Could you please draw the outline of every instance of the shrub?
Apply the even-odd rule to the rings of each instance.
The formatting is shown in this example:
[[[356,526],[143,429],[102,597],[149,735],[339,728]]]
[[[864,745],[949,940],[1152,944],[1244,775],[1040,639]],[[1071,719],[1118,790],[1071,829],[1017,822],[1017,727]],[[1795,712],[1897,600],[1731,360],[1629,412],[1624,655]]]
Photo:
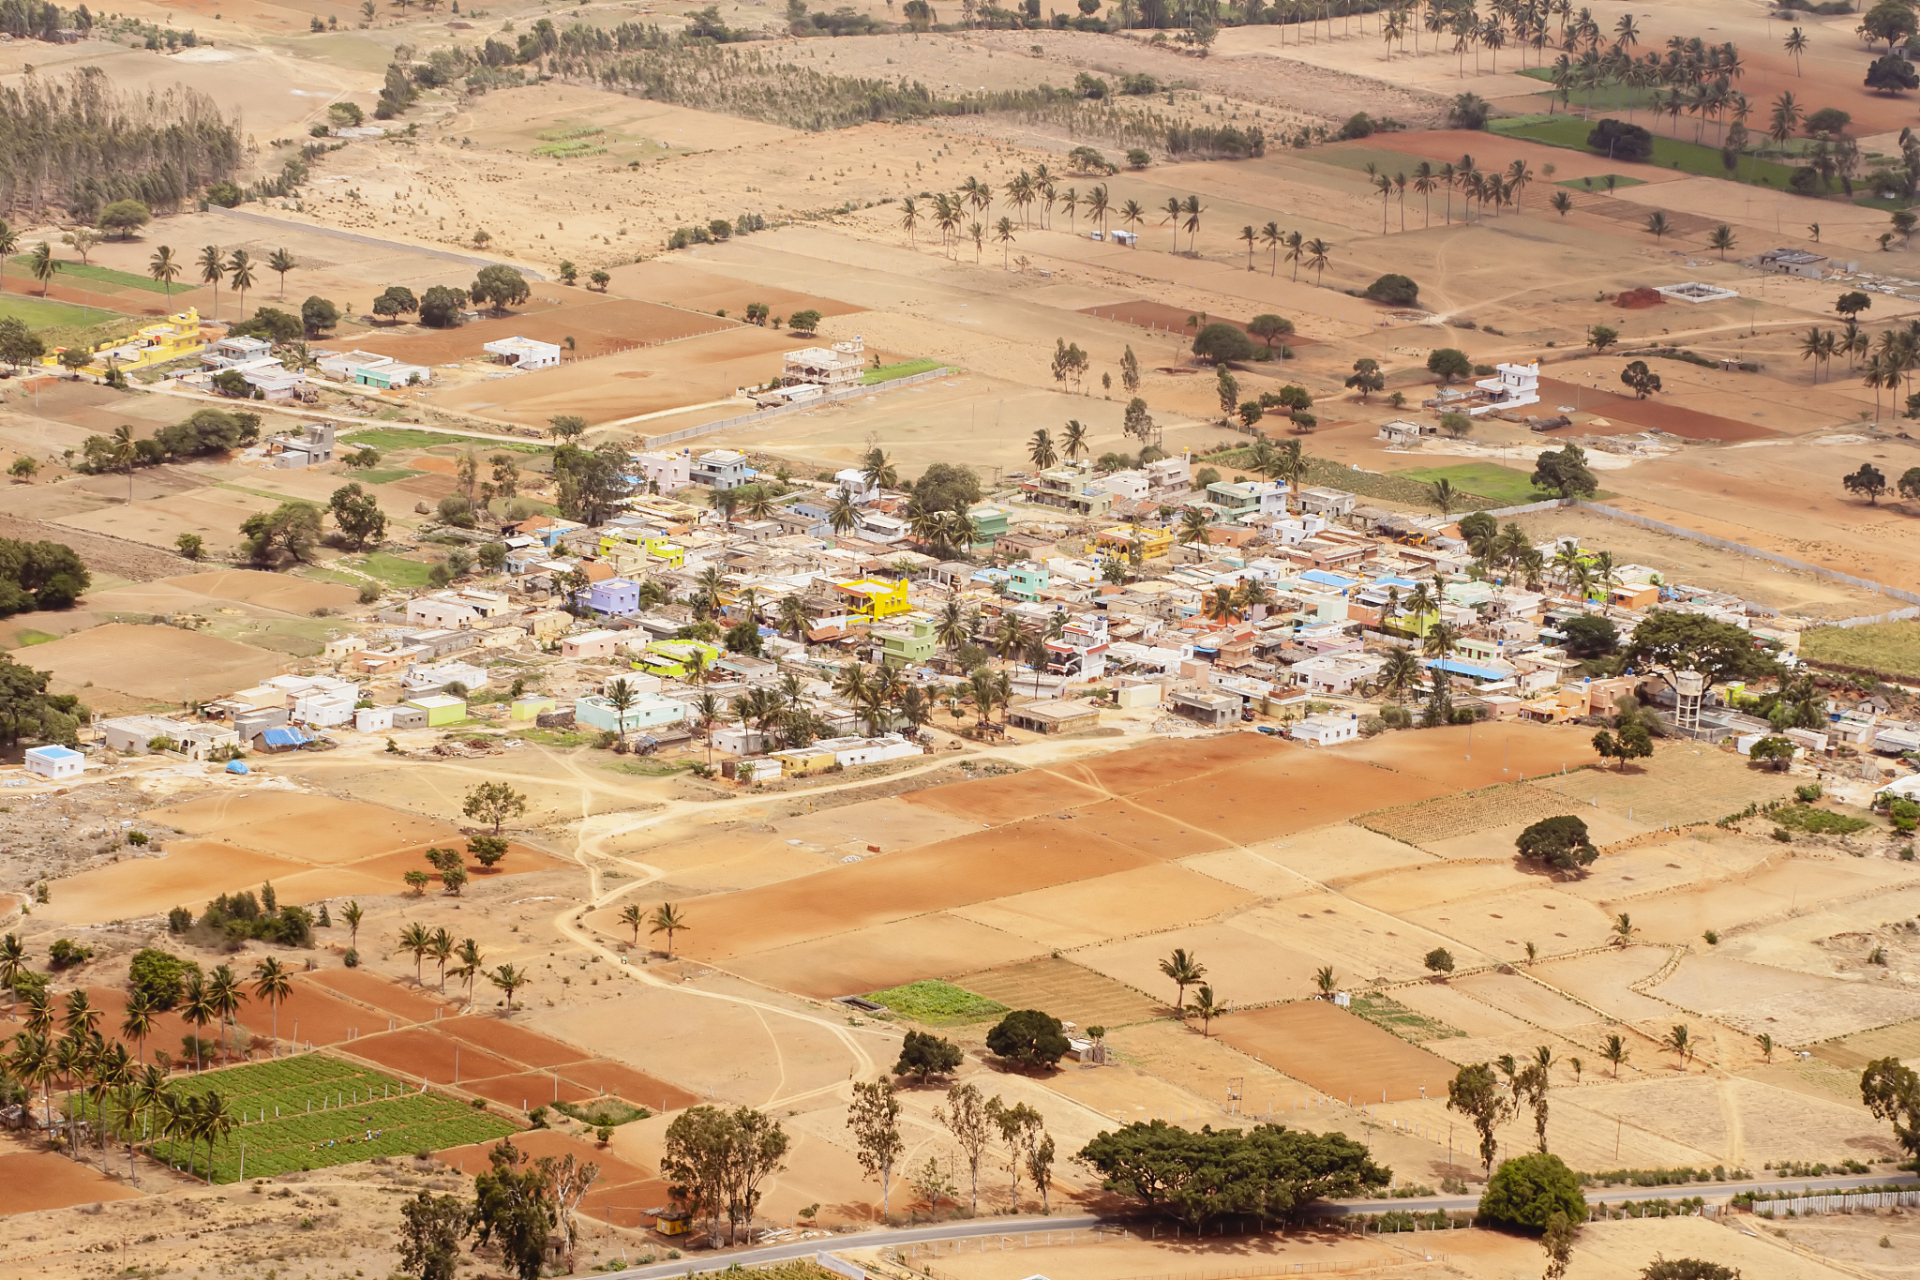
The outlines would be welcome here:
[[[1631,161],[1644,161],[1651,157],[1653,146],[1653,135],[1643,127],[1611,118],[1607,118],[1600,121],[1588,135],[1587,146],[1597,152],[1605,154],[1612,160]]]
[[[144,994],[151,1005],[160,1010],[171,1010],[180,999],[188,976],[201,972],[197,964],[156,948],[147,948],[136,953],[129,966],[128,986],[131,991]],[[191,913],[184,908],[175,908],[168,919],[172,932],[181,932],[191,924]],[[181,915],[186,918],[179,928],[171,928]]]
[[[1504,1161],[1495,1172],[1479,1205],[1479,1218],[1485,1225],[1534,1233],[1543,1232],[1554,1213],[1563,1213],[1570,1222],[1585,1222],[1588,1211],[1576,1174],[1555,1154],[1534,1153]]]
[[[57,971],[66,969],[80,965],[93,956],[94,952],[93,948],[75,943],[71,939],[59,938],[49,948],[50,967]]]
[[[1380,277],[1369,286],[1365,296],[1373,300],[1392,305],[1411,306],[1417,302],[1419,290],[1418,284],[1405,275],[1389,273]]]
[[[1574,872],[1591,865],[1597,858],[1598,852],[1592,843],[1585,823],[1577,816],[1562,815],[1540,820],[1527,827],[1516,839],[1516,850],[1522,859],[1538,862],[1557,872]]]
[[[985,1043],[990,1051],[1013,1065],[1028,1068],[1051,1068],[1067,1052],[1069,1045],[1060,1020],[1038,1010],[1029,1009],[1011,1012],[988,1032]]]

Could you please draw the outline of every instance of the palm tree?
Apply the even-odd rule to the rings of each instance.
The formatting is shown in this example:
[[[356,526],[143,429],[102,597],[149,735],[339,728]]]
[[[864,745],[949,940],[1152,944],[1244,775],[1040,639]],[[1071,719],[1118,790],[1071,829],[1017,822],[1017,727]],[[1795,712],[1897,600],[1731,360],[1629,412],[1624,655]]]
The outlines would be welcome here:
[[[1304,249],[1307,256],[1305,265],[1316,271],[1316,284],[1321,284],[1325,267],[1330,263],[1330,246],[1316,237],[1305,244]]]
[[[217,320],[218,296],[219,286],[227,271],[226,263],[218,245],[209,245],[204,247],[198,261],[203,283],[210,285],[213,290],[213,318]]]
[[[974,629],[974,620],[958,600],[949,600],[935,618],[934,639],[951,653],[970,640]]]
[[[1203,1020],[1203,1036],[1210,1036],[1210,1022],[1212,1017],[1219,1016],[1225,1012],[1225,1006],[1217,1002],[1212,987],[1203,984],[1197,990],[1196,999],[1191,1006],[1191,1011],[1201,1016]]]
[[[430,946],[431,933],[423,923],[411,922],[404,926],[398,936],[395,953],[410,952],[414,955],[416,962],[416,985],[423,985],[422,965]]]
[[[1123,203],[1118,211],[1121,220],[1131,228],[1135,228],[1135,247],[1137,247],[1137,228],[1144,220],[1147,215],[1147,211],[1138,201],[1130,199]]]
[[[1110,213],[1109,193],[1107,187],[1103,184],[1095,186],[1087,197],[1087,211],[1090,219],[1099,222],[1103,241],[1105,239],[1107,219]]]
[[[1068,420],[1063,429],[1061,448],[1068,459],[1077,461],[1082,454],[1089,451],[1087,428],[1077,420]]]
[[[1797,26],[1792,28],[1790,33],[1783,43],[1785,51],[1794,59],[1796,67],[1796,76],[1800,76],[1800,65],[1801,57],[1808,46],[1808,41],[1802,29]]]
[[[12,1037],[13,1049],[7,1060],[7,1069],[30,1088],[37,1086],[42,1089],[48,1123],[51,1124],[50,1080],[55,1072],[51,1047],[46,1037],[42,1034],[29,1030]]]
[[[42,298],[47,296],[51,279],[60,269],[62,264],[53,254],[49,244],[43,240],[29,257],[28,263],[30,274],[42,284]]]
[[[1180,229],[1179,220],[1183,211],[1183,207],[1179,198],[1170,196],[1164,207],[1168,217],[1162,221],[1173,225],[1174,244],[1173,251],[1178,252],[1177,242]]]
[[[1761,1033],[1755,1037],[1757,1046],[1763,1052],[1766,1062],[1771,1063],[1776,1047],[1772,1036],[1768,1033]]]
[[[615,711],[618,741],[623,745],[625,740],[625,715],[640,699],[639,691],[625,678],[621,677],[610,682],[606,687],[605,697],[607,702]]]
[[[341,912],[342,919],[348,923],[350,930],[350,948],[357,948],[357,931],[365,914],[356,900],[349,900]]]
[[[177,1168],[177,1147],[180,1139],[189,1136],[192,1130],[193,1112],[191,1099],[171,1088],[161,1094],[157,1101],[157,1108],[160,1113],[158,1132],[167,1137],[169,1142],[168,1163],[170,1167]]]
[[[901,207],[901,217],[900,224],[909,236],[910,248],[915,247],[914,235],[919,219],[919,207],[914,197],[909,196],[903,199]]]
[[[1393,697],[1396,704],[1403,703],[1405,696],[1417,688],[1421,681],[1424,669],[1418,658],[1410,649],[1395,647],[1387,653],[1378,680],[1380,691]]]
[[[995,225],[994,238],[1003,245],[1003,270],[1010,270],[1010,248],[1015,239],[1014,227],[1010,218],[1003,215]]]
[[[241,296],[240,308],[242,318],[245,318],[245,294],[254,284],[253,264],[249,254],[243,249],[236,249],[231,256],[227,268],[230,287],[239,292]]]
[[[628,903],[619,914],[617,918],[619,922],[630,926],[633,931],[633,945],[637,947],[639,929],[645,920],[644,913],[638,904]]]
[[[1680,1058],[1680,1069],[1684,1071],[1689,1062],[1696,1045],[1691,1035],[1689,1027],[1684,1024],[1675,1024],[1661,1042],[1663,1047],[1676,1053]]]
[[[86,991],[82,989],[74,989],[66,998],[66,1010],[62,1017],[63,1026],[69,1033],[77,1031],[83,1036],[94,1031],[102,1018],[102,1011],[92,1006]]]
[[[173,307],[173,282],[180,279],[180,265],[173,257],[173,250],[164,244],[153,251],[155,256],[146,263],[146,272],[167,286],[167,307]],[[279,280],[283,291],[286,284],[286,277],[283,273]]]
[[[9,1018],[13,1017],[17,1009],[18,992],[14,984],[26,966],[26,952],[25,945],[17,934],[10,933],[0,939],[0,986],[5,986],[9,996]]]
[[[1182,512],[1178,540],[1182,545],[1208,541],[1211,517],[1207,511],[1198,507],[1188,507]]]
[[[1645,221],[1645,230],[1659,239],[1672,230],[1671,225],[1664,212],[1654,211],[1648,215]]]
[[[268,260],[268,267],[280,276],[280,294],[284,299],[285,291],[284,287],[286,274],[298,265],[293,256],[285,248],[275,250]]]
[[[1443,514],[1449,514],[1452,506],[1458,501],[1458,495],[1448,478],[1442,477],[1430,484],[1430,492],[1433,502]]]
[[[456,944],[444,926],[435,929],[429,940],[428,955],[435,959],[440,970],[439,991],[444,995],[448,961],[454,957]]]
[[[216,1019],[217,1013],[210,1001],[208,989],[200,974],[195,972],[189,974],[178,1010],[181,1018],[196,1029],[192,1035],[196,1073],[202,1070],[200,1033],[206,1025]]]
[[[487,974],[489,981],[506,995],[508,1012],[512,1013],[514,993],[518,989],[530,983],[530,976],[509,964],[504,964],[497,969]]]
[[[1029,456],[1037,470],[1046,470],[1054,466],[1059,459],[1050,433],[1043,427],[1035,430],[1029,441]]]
[[[678,931],[691,929],[685,917],[672,902],[661,905],[653,914],[650,921],[650,934],[658,934],[664,932],[667,936],[667,959],[672,960],[674,935]]]
[[[467,985],[467,1007],[471,1008],[473,1001],[473,986],[475,977],[481,973],[484,961],[483,954],[476,939],[466,938],[455,949],[455,956],[460,962],[451,972],[456,979],[464,980]]]
[[[1031,639],[1031,634],[1017,614],[1009,611],[1002,615],[1000,627],[995,637],[995,646],[1001,659],[1014,658],[1026,648]]]
[[[223,1066],[227,1063],[229,1049],[227,1033],[233,1029],[235,1016],[240,1005],[246,998],[240,987],[239,981],[229,965],[221,964],[214,969],[209,984],[209,1002],[223,1025],[223,1034],[221,1050]]]
[[[1190,241],[1189,251],[1190,255],[1196,251],[1197,235],[1201,215],[1204,211],[1197,195],[1189,195],[1181,208],[1185,217],[1184,229],[1189,233]]]
[[[1240,237],[1247,245],[1248,258],[1247,269],[1250,274],[1253,270],[1253,255],[1255,246],[1258,241],[1258,234],[1252,224],[1248,224],[1243,227]]]
[[[1321,999],[1332,999],[1337,989],[1338,984],[1336,974],[1332,966],[1323,966],[1315,972],[1315,982]]]
[[[144,1041],[152,1032],[156,1009],[147,993],[143,990],[136,989],[126,1005],[120,1031],[122,1035],[135,1040],[140,1062],[144,1060]]]
[[[976,245],[976,266],[981,261],[986,230],[982,223],[975,221],[970,224],[968,231],[968,237]]]
[[[0,292],[4,292],[4,270],[8,259],[16,252],[19,242],[18,233],[4,219],[0,219]]]
[[[837,490],[835,499],[828,511],[828,521],[836,535],[843,535],[859,525],[860,512],[845,489]]]
[[[1638,931],[1636,926],[1632,924],[1630,916],[1626,913],[1619,913],[1613,926],[1613,942],[1617,945],[1629,945]]]
[[[227,1138],[235,1124],[234,1116],[228,1109],[223,1095],[215,1091],[210,1091],[195,1100],[193,1125],[194,1137],[206,1139],[209,1148],[207,1178],[208,1186],[212,1185],[215,1147]]]
[[[1060,207],[1069,213],[1070,223],[1070,235],[1074,232],[1076,215],[1080,200],[1077,188],[1070,187],[1057,199]]]
[[[272,1011],[272,1028],[275,1054],[278,1054],[277,1016],[278,1004],[291,994],[291,984],[287,972],[276,957],[269,956],[256,964],[254,971],[255,977],[254,994],[255,998],[269,1001]]]
[[[894,489],[899,487],[900,481],[897,466],[879,446],[870,449],[863,460],[862,474],[868,486],[879,489]]]
[[[1176,983],[1178,993],[1175,1008],[1184,1012],[1184,991],[1187,986],[1200,983],[1207,972],[1206,966],[1184,948],[1176,948],[1168,957],[1160,962],[1159,967],[1164,976]]]

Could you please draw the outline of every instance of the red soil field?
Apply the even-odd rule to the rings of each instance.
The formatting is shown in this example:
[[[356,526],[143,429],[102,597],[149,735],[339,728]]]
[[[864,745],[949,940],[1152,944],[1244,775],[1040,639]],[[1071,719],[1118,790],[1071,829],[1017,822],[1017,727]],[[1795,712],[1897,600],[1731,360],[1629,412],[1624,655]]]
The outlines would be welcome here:
[[[1280,835],[1337,822],[1390,803],[1402,803],[1443,794],[1449,789],[1421,779],[1387,773],[1369,764],[1331,753],[1318,754],[1296,747],[1275,758],[1244,764],[1141,794],[1135,800],[1144,807],[1237,843],[1253,843]]]
[[[1128,749],[1087,760],[1046,766],[1049,771],[1125,796],[1251,760],[1266,759],[1289,749],[1271,737],[1255,733],[1233,733],[1215,737],[1168,742]]]
[[[131,857],[55,882],[45,914],[72,923],[89,924],[161,914],[180,904],[197,910],[217,893],[258,888],[264,880],[280,881],[308,869],[301,864],[212,840],[189,839],[167,842],[165,857]]]
[[[1500,722],[1471,726],[1454,726],[1412,734],[1387,734],[1341,749],[1341,755],[1434,782],[1449,791],[1461,791],[1558,772],[1592,762],[1591,734],[1578,729],[1517,722]],[[1384,804],[1401,803],[1396,799],[1386,799]]]
[[[849,930],[1145,865],[1148,859],[1116,842],[1075,829],[1054,819],[1035,819],[855,864],[842,864],[813,875],[738,892],[697,899],[688,908],[702,923],[682,945],[689,954],[710,961],[843,933]]]
[[[1611,425],[1599,428],[1588,422],[1574,429],[1589,435],[1625,435],[1653,429],[1690,439],[1735,442],[1774,438],[1778,433],[1755,424],[1701,412],[1651,398],[1644,400],[1542,377],[1541,384],[1542,399],[1548,403],[1573,404],[1606,418]]]
[[[1140,300],[1125,303],[1105,304],[1079,309],[1080,313],[1146,328],[1184,334],[1190,337],[1197,332],[1197,327],[1187,327],[1188,317],[1198,313],[1162,303]],[[1247,322],[1225,316],[1208,314],[1207,323],[1225,323],[1243,331],[1247,331]],[[1295,334],[1287,337],[1284,344],[1295,348],[1317,345],[1314,339]],[[1256,343],[1265,344],[1263,339],[1255,338]],[[1281,343],[1276,339],[1276,350]]]
[[[563,343],[568,336],[576,340],[575,356],[599,355],[737,326],[736,322],[645,302],[614,298],[530,313],[483,319],[450,330],[403,335],[368,333],[354,340],[355,347],[415,363],[440,364],[483,355],[483,343],[519,335],[546,342]]]
[[[475,1015],[443,1018],[434,1028],[441,1033],[531,1067],[539,1068],[559,1066],[580,1061],[583,1050],[486,1014]]]
[[[599,1059],[576,1062],[559,1068],[558,1073],[563,1080],[594,1091],[612,1094],[634,1104],[662,1111],[676,1110],[693,1104],[697,1099],[693,1094],[621,1064]]]
[[[1404,1101],[1422,1097],[1444,1098],[1455,1070],[1449,1062],[1323,1000],[1290,1003],[1232,1015],[1217,1022],[1215,1034],[1224,1042],[1342,1102],[1351,1097],[1358,1104],[1385,1101]]]
[[[1224,848],[1228,842],[1223,838],[1177,822],[1143,807],[1129,799],[1116,799],[1073,811],[1073,821],[1079,829],[1105,837],[1154,859],[1175,859]]]
[[[513,1073],[518,1069],[514,1064],[425,1027],[409,1027],[401,1030],[357,1038],[342,1048],[355,1055],[417,1079],[454,1085]]]
[[[1050,770],[1033,770],[1022,773],[962,782],[910,793],[903,797],[906,801],[984,825],[998,825],[1055,813],[1102,798],[1084,782],[1074,784]]]
[[[454,826],[382,806],[319,795],[284,792],[250,792],[204,798],[147,812],[143,817],[197,835],[217,837],[233,844],[318,865],[347,863],[388,851],[426,847],[430,844],[459,844],[463,838]],[[324,843],[313,840],[315,830],[326,831]]]
[[[141,1193],[107,1177],[91,1166],[48,1152],[11,1152],[0,1155],[0,1186],[5,1193],[0,1199],[0,1214],[28,1213],[110,1200],[139,1198]]]
[[[825,318],[856,313],[865,309],[855,304],[740,280],[729,276],[656,259],[643,263],[613,269],[609,288],[616,296],[635,297],[705,312],[725,309],[729,315],[743,315],[749,303],[765,303],[774,316],[786,317],[798,310],[815,309]]]
[[[422,992],[407,989],[376,975],[359,970],[341,968],[319,971],[307,976],[309,980],[349,999],[370,1005],[405,1022],[421,1022],[431,1020],[448,1005]]]
[[[595,1096],[597,1092],[545,1071],[500,1076],[477,1081],[463,1079],[459,1088],[516,1110],[526,1110],[558,1101],[583,1102]]]

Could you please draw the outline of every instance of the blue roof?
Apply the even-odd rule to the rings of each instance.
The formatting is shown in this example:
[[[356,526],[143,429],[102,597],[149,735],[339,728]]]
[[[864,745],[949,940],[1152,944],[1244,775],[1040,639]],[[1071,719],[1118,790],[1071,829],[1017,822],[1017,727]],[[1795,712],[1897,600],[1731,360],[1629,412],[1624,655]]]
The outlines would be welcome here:
[[[303,745],[312,739],[297,728],[290,726],[267,729],[262,736],[265,742],[271,746],[294,746]]]
[[[49,745],[30,749],[27,754],[46,760],[64,760],[70,758],[81,758],[81,753],[60,745]]]
[[[1462,675],[1471,678],[1491,681],[1511,678],[1511,673],[1451,658],[1427,660],[1424,664],[1431,669],[1437,669],[1453,674]]]
[[[233,774],[238,774],[242,775],[250,773],[249,766],[243,762],[238,760],[232,760],[225,766],[225,772]]]
[[[1373,579],[1370,585],[1381,588],[1395,587],[1406,588],[1416,587],[1418,583],[1414,580],[1396,576],[1383,576]]]
[[[1311,582],[1319,585],[1344,589],[1355,585],[1356,579],[1317,569],[1306,571],[1296,576],[1301,580]]]

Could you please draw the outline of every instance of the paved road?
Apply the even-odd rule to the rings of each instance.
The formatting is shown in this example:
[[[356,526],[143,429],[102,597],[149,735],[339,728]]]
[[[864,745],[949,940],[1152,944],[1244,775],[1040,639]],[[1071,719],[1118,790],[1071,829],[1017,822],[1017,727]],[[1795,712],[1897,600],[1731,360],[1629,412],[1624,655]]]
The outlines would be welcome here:
[[[957,1221],[917,1228],[876,1230],[689,1258],[609,1273],[605,1280],[667,1280],[701,1271],[716,1271],[735,1264],[755,1265],[811,1256],[820,1250],[838,1251],[1047,1231],[1058,1232],[1095,1227],[1111,1221],[1097,1216],[1058,1216],[1047,1217],[995,1218],[969,1222]],[[1697,1195],[1721,1202],[1747,1191],[1790,1191],[1835,1192],[1869,1186],[1920,1185],[1920,1176],[1899,1174],[1681,1185],[1643,1188],[1631,1187],[1589,1191],[1587,1200],[1598,1203],[1686,1199]],[[1478,1196],[1449,1196],[1416,1199],[1331,1202],[1322,1207],[1329,1216],[1399,1210],[1422,1212],[1475,1209]]]

